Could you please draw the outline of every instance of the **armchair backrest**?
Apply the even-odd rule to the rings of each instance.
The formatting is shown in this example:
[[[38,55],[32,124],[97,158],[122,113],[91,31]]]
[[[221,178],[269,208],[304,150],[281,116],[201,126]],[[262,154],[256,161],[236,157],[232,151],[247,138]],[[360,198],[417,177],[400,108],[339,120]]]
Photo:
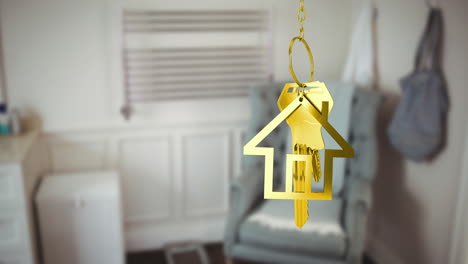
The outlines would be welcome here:
[[[252,86],[249,92],[249,96],[251,111],[251,116],[249,121],[244,139],[244,145],[251,139],[273,119],[280,113],[277,104],[277,100],[281,93],[285,83],[270,83]],[[285,122],[280,125],[266,138],[262,141],[261,145],[275,148],[274,163],[274,185],[277,186],[282,184],[281,176],[283,176],[285,169],[285,156],[287,152],[292,146],[288,143],[289,128]],[[243,167],[248,168],[259,167],[263,172],[263,162],[264,158],[259,156],[243,156]]]

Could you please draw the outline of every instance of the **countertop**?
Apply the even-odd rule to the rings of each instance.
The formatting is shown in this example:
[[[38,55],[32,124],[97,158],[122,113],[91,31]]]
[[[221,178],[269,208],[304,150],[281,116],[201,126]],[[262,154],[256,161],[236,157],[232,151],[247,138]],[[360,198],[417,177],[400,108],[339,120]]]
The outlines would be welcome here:
[[[18,135],[4,136],[0,136],[0,163],[13,163],[22,162],[33,144],[39,137],[40,129],[36,126],[29,126],[26,132]]]

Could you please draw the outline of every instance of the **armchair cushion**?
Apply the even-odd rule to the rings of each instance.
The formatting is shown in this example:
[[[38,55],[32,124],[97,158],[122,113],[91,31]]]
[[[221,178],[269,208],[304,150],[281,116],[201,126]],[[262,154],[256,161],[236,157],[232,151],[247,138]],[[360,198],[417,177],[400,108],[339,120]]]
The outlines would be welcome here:
[[[259,208],[255,211],[241,224],[239,232],[239,239],[242,244],[250,244],[258,247],[293,251],[309,255],[337,258],[343,257],[346,251],[346,235],[340,223],[340,214],[343,201],[336,198],[331,201],[309,201],[309,221],[304,225],[302,229],[297,228],[294,223],[294,210],[293,201],[285,200],[265,200]]]

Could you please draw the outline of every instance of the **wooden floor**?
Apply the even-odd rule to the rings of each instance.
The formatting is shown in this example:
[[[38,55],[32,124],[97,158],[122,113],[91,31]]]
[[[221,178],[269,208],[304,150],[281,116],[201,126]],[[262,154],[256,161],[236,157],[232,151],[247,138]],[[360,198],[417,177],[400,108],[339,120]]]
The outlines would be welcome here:
[[[127,256],[127,264],[167,264],[162,250],[156,250],[154,251],[132,253]],[[204,246],[211,262],[211,264],[225,264],[223,251],[222,244],[209,244]],[[194,260],[194,256],[190,254],[186,254],[179,257],[177,263],[181,263],[194,264],[199,263]],[[254,262],[249,262],[237,260],[234,260],[233,264],[261,264]],[[366,256],[364,258],[363,264],[378,264]]]

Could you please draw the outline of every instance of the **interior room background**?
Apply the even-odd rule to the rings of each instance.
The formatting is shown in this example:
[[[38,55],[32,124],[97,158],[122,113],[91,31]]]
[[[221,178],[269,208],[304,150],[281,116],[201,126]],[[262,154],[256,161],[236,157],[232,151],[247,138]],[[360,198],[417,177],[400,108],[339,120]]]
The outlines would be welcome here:
[[[92,0],[74,1],[68,0],[16,1],[2,0],[0,9],[6,77],[10,104],[37,113],[43,121],[43,158],[49,172],[96,169],[118,169],[121,174],[124,193],[126,246],[132,251],[157,247],[168,240],[191,239],[221,240],[225,213],[228,209],[227,184],[239,172],[242,134],[249,116],[247,97],[202,100],[161,101],[137,110],[130,122],[125,122],[119,112],[122,103],[121,40],[121,7],[160,9],[269,9],[273,15],[274,80],[289,81],[287,45],[298,28],[296,19],[297,5],[291,1],[277,0],[266,1],[254,0],[221,1],[217,0],[180,1],[146,0],[129,1]],[[378,259],[389,259],[389,263],[445,263],[451,254],[453,235],[464,231],[455,224],[460,180],[467,176],[468,142],[467,132],[468,66],[468,36],[466,32],[468,5],[466,0],[440,0],[445,17],[444,71],[446,75],[451,103],[448,125],[447,145],[442,153],[430,163],[417,164],[405,161],[392,151],[381,134],[381,159],[392,159],[392,163],[381,160],[373,191],[374,201],[368,229],[368,251]],[[381,90],[388,94],[400,94],[398,80],[412,70],[414,54],[428,10],[423,0],[378,0],[378,66]],[[307,0],[306,35],[315,56],[316,80],[340,79],[347,54],[352,26],[359,4],[358,0]],[[308,69],[307,60],[297,60],[295,68],[303,79]],[[381,120],[388,119],[391,113],[387,112]]]

